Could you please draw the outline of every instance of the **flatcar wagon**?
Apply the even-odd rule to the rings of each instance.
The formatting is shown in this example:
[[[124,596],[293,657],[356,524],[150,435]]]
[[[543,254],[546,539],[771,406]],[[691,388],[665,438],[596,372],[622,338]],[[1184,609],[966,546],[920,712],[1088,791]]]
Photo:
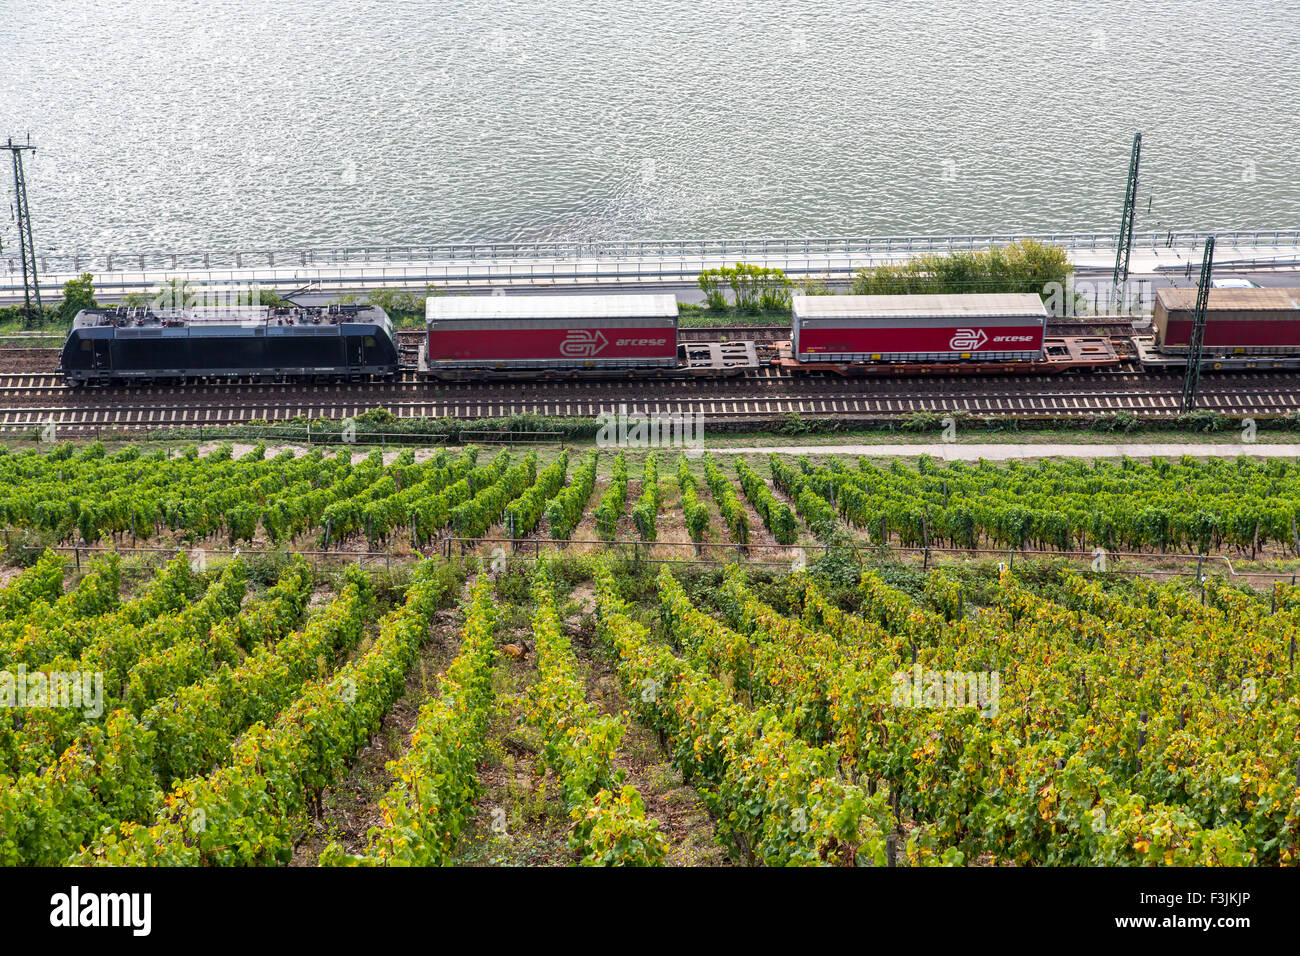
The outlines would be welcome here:
[[[1204,344],[1204,348],[1234,354],[1286,354],[1300,352],[1300,289],[1233,288],[1212,290],[1208,293]],[[1164,351],[1176,354],[1185,354],[1191,338],[1197,290],[1193,288],[1168,288],[1157,290],[1153,316],[1157,344]]]
[[[1036,361],[1041,358],[1047,314],[1041,298],[1034,294],[970,294],[962,295],[905,295],[793,296],[792,346],[795,357],[802,362],[916,361]]]
[[[1040,296],[1030,293],[983,294],[792,296],[793,325],[790,343],[781,343],[779,363],[793,369],[821,369],[849,375],[907,374],[952,374],[978,372],[1057,371],[1114,364],[1117,358],[1107,339],[1100,337],[1053,338],[1045,336],[1047,313]]]
[[[568,376],[629,375],[726,374],[757,365],[754,343],[708,343],[679,346],[677,334],[678,306],[673,294],[599,294],[591,295],[508,295],[429,297],[426,303],[427,338],[420,352],[419,371],[433,378],[534,378],[560,374]]]
[[[479,296],[430,297],[425,304],[428,336],[426,356],[429,368],[509,367],[523,369],[555,369],[607,367],[672,367],[677,361],[677,302],[671,294],[637,295]]]
[[[61,369],[70,385],[163,382],[182,382],[198,379],[245,377],[268,381],[375,380],[394,378],[399,368],[399,358],[390,321],[383,309],[366,306],[335,306],[312,307],[273,307],[196,308],[155,312],[146,308],[89,309],[78,313],[61,353]]]
[[[1212,288],[1208,294],[1202,357],[1205,367],[1212,369],[1294,368],[1300,365],[1300,288]],[[1153,311],[1153,334],[1133,339],[1143,364],[1150,367],[1185,365],[1193,331],[1197,288],[1165,288],[1157,291]]]

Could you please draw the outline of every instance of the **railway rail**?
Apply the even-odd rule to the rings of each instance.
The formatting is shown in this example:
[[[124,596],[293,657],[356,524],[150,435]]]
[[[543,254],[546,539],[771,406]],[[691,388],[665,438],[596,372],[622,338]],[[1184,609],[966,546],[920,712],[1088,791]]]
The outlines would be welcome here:
[[[356,401],[445,396],[449,394],[506,395],[535,398],[558,394],[647,400],[667,394],[763,393],[797,390],[833,393],[904,394],[918,389],[949,394],[1019,393],[1043,389],[1084,393],[1125,387],[1139,391],[1149,388],[1180,388],[1183,380],[1182,368],[1163,371],[1145,369],[1131,361],[1079,373],[982,375],[870,377],[847,378],[829,371],[810,370],[795,374],[783,367],[763,365],[726,378],[665,378],[543,379],[516,381],[426,381],[407,371],[391,382],[316,383],[258,382],[251,379],[196,381],[182,385],[138,384],[68,387],[57,373],[0,373],[0,395],[20,401],[57,397],[87,404],[118,403],[145,398],[208,399],[226,396],[269,396],[290,394],[354,396]],[[1206,388],[1233,387],[1243,391],[1292,387],[1300,383],[1300,373],[1294,370],[1205,370],[1202,377]]]
[[[527,397],[515,389],[432,389],[420,385],[378,401],[367,387],[310,389],[255,389],[209,396],[200,406],[191,393],[148,396],[136,390],[116,396],[117,400],[35,404],[0,408],[0,430],[31,429],[53,424],[59,433],[244,424],[255,421],[282,422],[297,418],[343,420],[381,405],[400,418],[435,418],[492,419],[527,413],[559,417],[592,417],[624,410],[630,414],[697,416],[705,422],[775,421],[791,416],[866,420],[929,412],[1052,418],[1125,411],[1148,416],[1171,416],[1179,413],[1181,384],[1176,376],[1156,376],[1140,391],[1121,381],[1084,391],[1046,382],[1036,388],[1007,384],[996,390],[970,383],[919,381],[906,388],[851,390],[810,390],[806,380],[771,394],[682,390],[685,394],[647,396],[644,388],[609,389],[603,394],[579,394],[562,386]],[[1287,414],[1300,408],[1300,376],[1269,383],[1243,384],[1236,375],[1224,381],[1206,378],[1199,407],[1230,416]]]

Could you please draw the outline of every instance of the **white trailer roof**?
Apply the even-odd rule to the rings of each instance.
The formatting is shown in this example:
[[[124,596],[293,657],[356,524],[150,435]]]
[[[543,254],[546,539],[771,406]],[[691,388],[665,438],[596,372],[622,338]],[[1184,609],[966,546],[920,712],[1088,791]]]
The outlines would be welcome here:
[[[426,320],[485,319],[534,319],[678,317],[677,299],[671,294],[594,294],[590,295],[544,295],[430,296],[426,302]]]
[[[797,294],[792,297],[793,313],[800,318],[903,318],[1009,316],[1046,317],[1046,310],[1040,297],[1032,293],[993,293],[985,294],[853,295],[808,296]]]

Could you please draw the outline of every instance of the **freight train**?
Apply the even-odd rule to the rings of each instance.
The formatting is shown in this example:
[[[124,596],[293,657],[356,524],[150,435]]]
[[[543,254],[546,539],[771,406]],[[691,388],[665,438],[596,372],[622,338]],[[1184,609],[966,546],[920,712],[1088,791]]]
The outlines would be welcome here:
[[[1019,294],[793,296],[790,340],[760,347],[750,341],[680,342],[677,301],[671,294],[546,295],[431,297],[427,300],[425,333],[417,356],[403,356],[384,310],[370,306],[278,307],[158,312],[146,309],[95,309],[79,312],[62,352],[61,369],[70,385],[169,382],[238,378],[259,381],[383,381],[407,372],[431,380],[724,376],[769,366],[795,373],[832,372],[847,376],[1066,372],[1115,366],[1132,357],[1119,355],[1109,336],[1048,336],[1048,316],[1039,295]],[[1300,289],[1217,289],[1210,291],[1203,355],[1207,368],[1300,369]],[[1148,369],[1186,365],[1195,295],[1194,289],[1161,289],[1156,296],[1152,334],[1131,336],[1132,354]]]

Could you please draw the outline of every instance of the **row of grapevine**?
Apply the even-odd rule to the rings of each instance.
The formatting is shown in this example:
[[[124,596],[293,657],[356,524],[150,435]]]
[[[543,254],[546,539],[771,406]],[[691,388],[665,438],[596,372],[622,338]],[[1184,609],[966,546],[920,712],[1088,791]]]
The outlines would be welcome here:
[[[742,545],[748,542],[749,526],[747,514],[731,482],[718,465],[711,454],[705,453],[703,460],[705,480],[719,508],[723,521],[727,526],[733,540]]]
[[[685,525],[691,540],[698,544],[702,541],[707,531],[709,523],[708,509],[699,499],[697,491],[697,481],[689,466],[688,459],[684,455],[679,458],[677,466],[677,478],[680,491]]]
[[[160,786],[167,788],[180,779],[195,776],[227,761],[236,736],[249,726],[270,720],[299,694],[305,683],[358,645],[373,614],[373,590],[367,575],[350,565],[344,587],[330,603],[312,615],[303,627],[277,641],[260,643],[237,668],[221,668],[203,681],[181,688],[170,697],[159,700],[144,714],[140,723],[154,734],[153,770]]]
[[[7,864],[57,865],[103,827],[124,820],[142,820],[154,811],[167,779],[158,771],[170,762],[183,759],[184,751],[167,752],[164,745],[175,740],[160,737],[152,718],[163,717],[163,723],[185,720],[180,696],[160,701],[141,718],[124,708],[111,711],[103,722],[84,720],[80,711],[68,708],[27,711],[29,721],[23,733],[14,732],[12,762],[20,765],[13,776],[0,775],[0,860]],[[305,595],[300,583],[303,567],[294,564],[286,574],[283,588],[252,609],[264,629],[268,613],[279,613],[282,624],[271,629],[273,638],[299,616]],[[44,719],[43,733],[36,733],[37,716]],[[230,711],[237,711],[238,701],[227,700]],[[54,741],[50,738],[54,731],[66,739]],[[283,669],[276,671],[276,681],[284,679]],[[65,714],[72,715],[66,722],[55,718]],[[49,761],[48,769],[38,765]]]
[[[321,515],[330,539],[341,541],[362,531],[372,547],[382,545],[396,529],[412,526],[412,516],[418,502],[435,495],[473,470],[477,453],[475,449],[469,449],[454,460],[449,460],[446,451],[441,450],[421,464],[414,463],[414,452],[408,449],[403,451],[385,470],[384,475],[357,494],[337,501],[327,507]]]
[[[645,541],[654,541],[657,535],[656,523],[661,501],[661,490],[658,478],[657,455],[653,452],[647,455],[643,471],[641,492],[631,511],[634,524],[641,539]]]
[[[403,690],[406,672],[415,659],[434,614],[458,580],[448,566],[426,561],[416,567],[405,605],[382,620],[378,638],[365,653],[346,664],[328,680],[312,681],[270,726],[255,724],[233,749],[230,762],[207,777],[193,778],[178,784],[166,798],[152,826],[127,824],[79,856],[77,862],[110,865],[248,865],[290,861],[297,831],[308,811],[318,806],[323,788],[342,776],[350,759],[374,732],[387,709]]]
[[[275,546],[320,529],[323,547],[364,533],[372,545],[384,543],[395,530],[411,528],[414,537],[424,540],[448,523],[451,509],[473,497],[504,471],[510,455],[504,452],[494,461],[495,475],[481,474],[448,500],[437,501],[445,490],[473,474],[476,452],[472,447],[453,460],[444,449],[417,464],[413,450],[404,450],[386,467],[379,451],[354,464],[350,448],[327,457],[319,448],[299,458],[289,451],[268,460],[260,449],[234,460],[227,445],[201,458],[193,447],[177,458],[158,453],[142,455],[132,449],[109,457],[98,444],[77,453],[0,455],[0,524],[51,531],[62,540],[78,538],[90,544],[107,537],[149,540],[167,531],[190,543],[221,535],[232,544],[255,539],[260,529]]]
[[[500,520],[508,505],[522,494],[536,479],[536,453],[530,453],[524,460],[506,469],[499,479],[481,490],[471,499],[453,508],[450,515],[451,525],[461,537],[476,538],[484,536],[490,528]]]
[[[785,619],[735,586],[728,600],[747,643],[738,646],[764,700],[803,715],[798,732],[813,744],[839,747],[845,767],[863,779],[880,781],[935,842],[970,859],[983,852],[1022,863],[1079,864],[1292,862],[1299,848],[1288,823],[1300,809],[1290,745],[1300,728],[1294,675],[1275,665],[1296,622],[1284,620],[1253,632],[1247,647],[1221,614],[1161,590],[1128,610],[1124,621],[1053,605],[1005,579],[995,605],[952,623],[919,607],[869,573],[864,579],[864,618],[845,615],[808,583],[801,598],[803,621]],[[965,676],[967,701],[952,703],[954,675]],[[1091,584],[1070,585],[1083,601],[1098,601]],[[978,702],[966,675],[986,674]],[[1241,694],[1242,673],[1258,696]]]
[[[363,517],[367,531],[367,537],[372,547],[383,546],[395,532],[409,529],[413,545],[419,545],[422,534],[427,535],[431,529],[421,523],[422,504],[438,496],[446,489],[471,474],[475,468],[477,460],[477,449],[471,447],[451,461],[443,457],[432,460],[437,466],[420,471],[417,466],[407,469],[397,462],[389,469],[395,473],[398,491],[390,497],[370,502],[365,506]]]
[[[119,592],[121,584],[120,559],[116,553],[109,553],[94,561],[86,573],[72,590],[56,595],[49,595],[33,602],[23,610],[0,622],[0,664],[24,659],[32,642],[52,628],[63,626],[79,626],[114,611],[120,605]],[[36,658],[45,659],[39,652]]]
[[[37,454],[8,456],[0,462],[0,471],[17,476],[22,485],[0,493],[0,514],[9,525],[43,528],[66,538],[75,532],[92,544],[107,534],[116,540],[126,534],[147,540],[165,527],[196,540],[225,532],[232,542],[251,536],[260,520],[272,540],[283,540],[283,531],[300,531],[319,520],[323,509],[331,502],[357,494],[383,474],[382,458],[374,454],[354,468],[349,450],[326,460],[319,450],[297,459],[289,451],[269,461],[251,454],[233,462],[228,445],[201,459],[193,447],[177,459],[160,452],[144,456],[123,452],[108,458],[96,443],[75,457]]]
[[[102,635],[135,630],[160,617],[177,613],[198,596],[201,580],[184,557],[175,558],[156,574],[140,597],[119,606],[120,568],[116,556],[109,556],[95,564],[77,588],[51,605],[39,604],[32,615],[11,621],[5,631],[6,641],[0,641],[0,665],[12,668],[20,664],[32,670],[57,660],[79,657],[87,647]]]
[[[450,524],[453,510],[473,499],[478,492],[498,482],[509,468],[510,459],[509,452],[502,450],[489,463],[481,465],[475,464],[471,469],[436,493],[422,498],[413,503],[413,515],[417,544],[423,545],[435,534]]]
[[[550,537],[567,540],[581,521],[595,486],[599,451],[593,450],[586,455],[575,471],[572,481],[551,500],[547,507],[547,517],[550,528]]]
[[[524,491],[522,495],[510,503],[505,510],[505,523],[509,537],[520,538],[532,533],[541,519],[547,505],[564,487],[568,464],[568,453],[565,449],[558,458],[539,473],[533,485]]]
[[[626,506],[628,487],[628,474],[625,454],[620,451],[612,463],[610,484],[602,495],[595,512],[595,519],[597,531],[601,538],[607,541],[611,540],[616,536],[618,520],[622,517]]]
[[[885,839],[891,825],[890,812],[881,793],[872,796],[836,774],[837,756],[833,750],[812,747],[796,738],[775,709],[752,710],[731,700],[725,685],[648,639],[646,629],[629,617],[607,569],[598,570],[598,632],[616,653],[620,678],[639,717],[669,741],[674,762],[686,780],[703,789],[721,838],[730,840],[751,858],[769,865],[854,865],[861,860],[884,863]]]
[[[896,461],[884,469],[863,460],[855,470],[836,463],[813,467],[805,457],[798,465],[821,496],[833,500],[842,517],[884,542],[895,536],[905,547],[940,540],[954,547],[975,548],[984,546],[1070,550],[1188,550],[1205,553],[1230,548],[1256,556],[1261,547],[1295,548],[1300,496],[1296,491],[1297,465],[1276,458],[1263,462],[1247,458],[1198,461],[1186,456],[1177,462],[1157,458],[1148,463],[1043,459],[1036,463],[1012,462],[1000,468],[988,462],[936,464],[923,455],[914,471]]]
[[[396,782],[380,802],[384,822],[370,831],[366,849],[358,855],[347,854],[334,842],[320,856],[322,866],[359,865],[441,866],[449,861],[459,835],[473,815],[474,803],[481,790],[477,768],[485,753],[487,728],[491,717],[493,699],[492,682],[496,657],[494,638],[495,607],[490,577],[483,573],[472,587],[459,653],[440,682],[440,696],[422,707],[408,748],[401,758],[387,765]]]
[[[768,487],[766,483],[750,465],[742,459],[737,459],[736,464],[736,472],[745,495],[777,542],[783,545],[793,544],[797,538],[797,523],[794,515],[789,506],[778,500]]]
[[[204,632],[201,628],[190,631],[164,648],[141,658],[127,671],[121,703],[138,716],[155,702],[206,677],[218,668],[238,666],[244,655],[262,641],[276,644],[301,623],[314,585],[311,567],[300,558],[289,563],[281,573],[277,582],[262,598],[244,607],[237,616],[217,621]]]
[[[539,754],[542,763],[556,774],[573,824],[569,845],[584,865],[621,866],[661,865],[667,846],[655,823],[645,818],[644,805],[634,788],[621,786],[621,774],[613,769],[613,759],[626,728],[618,716],[600,716],[598,708],[586,699],[586,688],[568,639],[562,633],[545,564],[539,561],[533,581],[533,630],[538,656],[538,679],[530,686],[525,697],[524,720],[539,732],[542,744]]]
[[[246,567],[234,561],[212,583],[200,601],[174,614],[160,617],[138,628],[119,625],[117,630],[101,631],[77,658],[57,658],[40,665],[45,673],[67,675],[69,693],[79,684],[82,706],[28,707],[18,714],[22,724],[5,737],[15,762],[2,769],[17,772],[54,763],[66,749],[81,741],[91,727],[106,722],[119,708],[136,709],[151,701],[155,680],[162,693],[170,689],[173,679],[181,681],[238,658],[238,647],[227,631],[219,631],[219,643],[211,638],[218,624],[238,614],[246,589]],[[86,678],[91,679],[91,700],[86,700]]]
[[[775,486],[794,502],[796,510],[820,540],[827,541],[835,534],[838,524],[836,508],[818,492],[799,467],[792,466],[784,456],[774,453],[769,456],[769,462]]]
[[[33,566],[23,571],[0,589],[0,622],[6,622],[26,612],[37,602],[51,603],[62,595],[66,560],[50,550],[41,555]]]

